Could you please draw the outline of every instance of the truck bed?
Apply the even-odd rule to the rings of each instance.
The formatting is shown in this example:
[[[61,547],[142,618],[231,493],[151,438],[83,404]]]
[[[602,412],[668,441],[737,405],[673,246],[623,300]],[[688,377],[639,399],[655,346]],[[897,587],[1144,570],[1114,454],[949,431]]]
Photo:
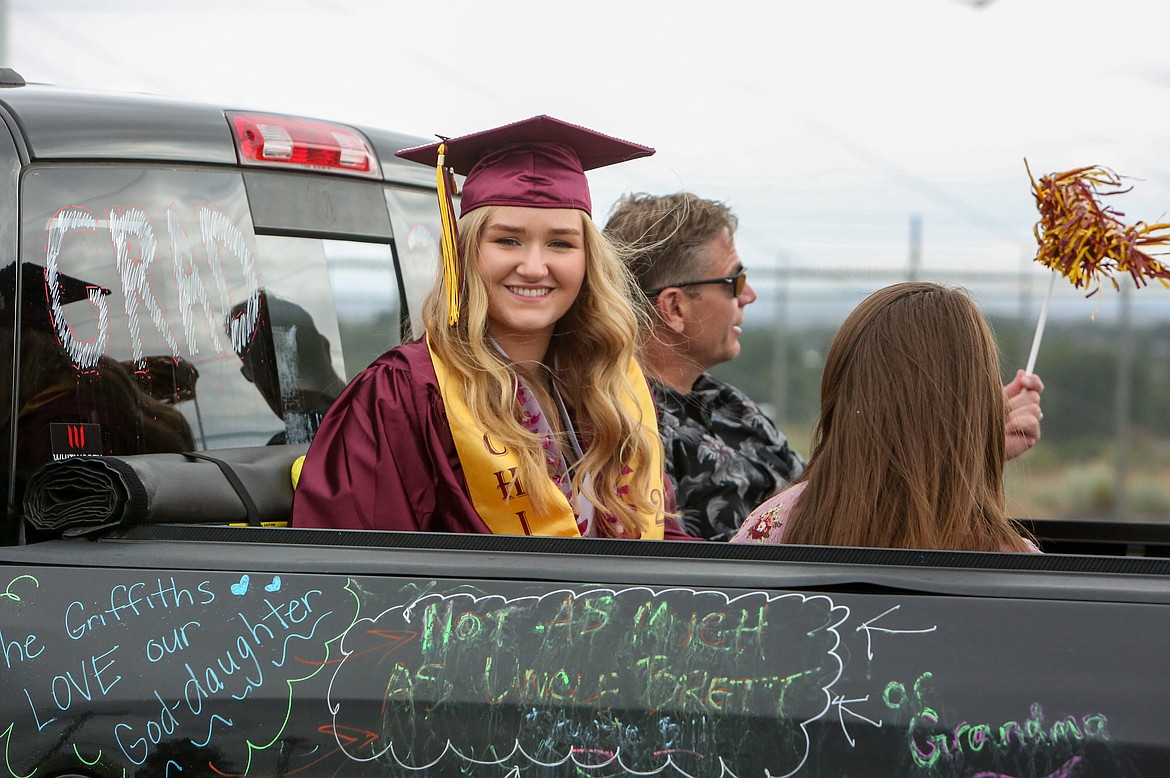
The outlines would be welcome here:
[[[1169,690],[1156,647],[1170,638],[1170,560],[1136,558],[606,541],[163,525],[131,528],[96,540],[56,541],[0,550],[9,578],[0,607],[7,668],[0,720],[10,721],[4,748],[14,776],[48,764],[95,776],[207,766],[207,775],[799,775],[1112,776],[1160,774],[1170,758],[1159,706]]]

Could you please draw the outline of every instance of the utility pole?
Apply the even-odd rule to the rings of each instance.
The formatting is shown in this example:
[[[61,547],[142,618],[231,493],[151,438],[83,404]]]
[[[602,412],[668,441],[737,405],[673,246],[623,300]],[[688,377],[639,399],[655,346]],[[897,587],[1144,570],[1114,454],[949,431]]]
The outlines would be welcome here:
[[[1018,360],[1018,364],[1022,365],[1026,364],[1029,354],[1030,345],[1027,336],[1029,324],[1036,326],[1031,309],[1032,297],[1032,278],[1031,271],[1034,259],[1026,250],[1021,250],[1019,280],[1017,286],[1019,296],[1018,300],[1017,327],[1018,332],[1013,345],[1013,354]]]
[[[1115,398],[1115,434],[1113,519],[1120,521],[1126,520],[1128,512],[1128,496],[1127,491],[1130,438],[1130,409],[1132,394],[1133,372],[1136,352],[1133,335],[1131,304],[1131,282],[1124,278],[1120,290],[1120,304],[1117,341],[1117,356]]]
[[[922,218],[920,214],[914,213],[910,215],[909,257],[908,280],[917,282],[921,266],[922,254]]]
[[[790,311],[789,301],[791,276],[791,259],[787,252],[781,252],[778,258],[777,278],[778,290],[776,301],[777,308],[773,328],[772,380],[774,409],[773,414],[776,425],[781,428],[788,426],[789,400],[788,340]]]
[[[8,32],[9,26],[9,21],[8,0],[0,0],[0,67],[12,67],[15,63],[9,61]]]

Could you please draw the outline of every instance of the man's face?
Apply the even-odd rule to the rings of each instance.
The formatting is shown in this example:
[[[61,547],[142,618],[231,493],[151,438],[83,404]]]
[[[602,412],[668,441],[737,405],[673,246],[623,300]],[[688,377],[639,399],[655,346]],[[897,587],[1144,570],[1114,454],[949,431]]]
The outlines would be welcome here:
[[[745,306],[755,301],[757,296],[750,284],[745,284],[741,294],[735,297],[732,285],[715,283],[687,287],[691,299],[683,333],[687,340],[688,357],[705,371],[718,364],[735,358],[740,352],[739,339]],[[707,261],[703,275],[692,280],[733,276],[744,269],[732,239],[726,231],[709,241],[703,249]]]

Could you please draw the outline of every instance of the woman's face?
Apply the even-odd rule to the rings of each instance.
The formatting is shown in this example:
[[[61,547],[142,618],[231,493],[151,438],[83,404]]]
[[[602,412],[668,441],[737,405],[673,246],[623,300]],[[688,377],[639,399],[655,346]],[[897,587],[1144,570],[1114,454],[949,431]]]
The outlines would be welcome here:
[[[574,303],[581,289],[586,269],[585,239],[582,213],[574,209],[552,209],[504,206],[496,209],[485,224],[478,246],[478,267],[488,292],[488,331],[511,358],[516,360],[543,359],[556,324]]]

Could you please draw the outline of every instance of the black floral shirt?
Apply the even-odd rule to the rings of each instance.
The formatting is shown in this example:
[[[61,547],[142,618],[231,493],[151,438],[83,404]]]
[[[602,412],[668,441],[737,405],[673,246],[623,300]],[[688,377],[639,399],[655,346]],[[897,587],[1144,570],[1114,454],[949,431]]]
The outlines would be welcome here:
[[[803,472],[804,462],[800,455],[790,449],[786,439],[750,398],[737,388],[704,373],[695,383],[691,392],[684,394],[654,380],[650,382],[659,414],[659,427],[665,450],[665,468],[674,488],[680,518],[689,534],[713,540],[727,540],[734,536],[747,515],[758,505],[777,492],[785,488]]]

